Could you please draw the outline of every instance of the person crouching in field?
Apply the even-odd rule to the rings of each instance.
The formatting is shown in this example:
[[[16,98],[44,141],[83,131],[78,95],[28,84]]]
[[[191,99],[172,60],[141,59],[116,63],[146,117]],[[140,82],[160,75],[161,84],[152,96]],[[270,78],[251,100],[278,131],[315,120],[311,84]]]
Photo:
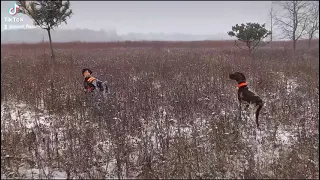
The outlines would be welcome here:
[[[92,76],[92,71],[89,69],[86,68],[82,70],[82,74],[84,78],[84,89],[85,93],[90,93],[91,95],[96,97],[99,98],[99,95],[102,95],[105,101],[107,100],[107,94],[109,94],[109,88],[106,81],[103,82]]]

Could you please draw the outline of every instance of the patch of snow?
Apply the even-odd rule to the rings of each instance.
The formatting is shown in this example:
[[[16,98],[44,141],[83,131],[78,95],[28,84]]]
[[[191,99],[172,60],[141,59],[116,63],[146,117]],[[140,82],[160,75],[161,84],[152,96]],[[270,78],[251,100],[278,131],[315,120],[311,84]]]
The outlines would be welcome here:
[[[288,78],[286,82],[287,82],[286,89],[287,87],[287,94],[289,94],[295,91],[298,86],[297,80],[293,78]]]
[[[21,177],[24,177],[28,179],[67,179],[67,174],[66,172],[62,172],[58,170],[51,170],[51,172],[50,172],[48,167],[47,167],[43,169],[44,170],[34,168],[30,169],[21,168],[20,167],[18,171]]]

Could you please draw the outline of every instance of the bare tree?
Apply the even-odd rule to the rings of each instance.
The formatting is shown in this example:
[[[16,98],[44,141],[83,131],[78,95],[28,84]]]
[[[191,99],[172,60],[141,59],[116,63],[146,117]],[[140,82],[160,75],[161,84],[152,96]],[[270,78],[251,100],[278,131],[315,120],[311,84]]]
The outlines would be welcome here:
[[[282,38],[288,38],[293,41],[293,49],[295,52],[296,48],[296,43],[302,36],[306,34],[306,31],[308,23],[308,11],[307,13],[309,1],[302,1],[298,0],[300,1],[284,1],[274,2],[281,10],[278,11],[275,15],[275,22],[278,27],[282,30],[283,36]]]
[[[269,10],[270,25],[270,32],[271,30],[270,36],[270,40],[272,43],[273,39],[273,27],[275,23],[274,20],[274,15],[275,17],[274,12],[275,14],[274,7],[274,2],[272,2],[270,12]]]
[[[315,35],[319,32],[319,1],[314,1],[316,2],[310,2],[309,9],[309,14],[307,30],[308,36],[308,47],[310,50],[311,46],[311,41]]]

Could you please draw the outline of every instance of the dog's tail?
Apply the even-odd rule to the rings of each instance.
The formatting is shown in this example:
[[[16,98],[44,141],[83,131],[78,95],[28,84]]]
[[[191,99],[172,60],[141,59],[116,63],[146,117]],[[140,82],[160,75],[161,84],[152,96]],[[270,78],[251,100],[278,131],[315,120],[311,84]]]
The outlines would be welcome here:
[[[262,100],[261,100],[257,103],[258,107],[256,111],[256,124],[259,129],[259,121],[258,121],[260,110],[262,109],[263,105],[264,104]]]

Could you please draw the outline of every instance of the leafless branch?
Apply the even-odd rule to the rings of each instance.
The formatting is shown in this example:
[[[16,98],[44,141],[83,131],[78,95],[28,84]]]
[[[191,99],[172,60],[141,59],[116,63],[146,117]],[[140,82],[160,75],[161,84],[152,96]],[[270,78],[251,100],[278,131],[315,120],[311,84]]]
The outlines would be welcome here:
[[[278,11],[276,15],[275,16],[276,25],[281,29],[282,29],[283,35],[284,38],[288,38],[292,40],[293,42],[293,49],[296,50],[296,41],[297,41],[307,34],[306,29],[307,31],[308,23],[308,10],[309,2],[305,1],[282,1],[278,2],[274,2],[282,9],[282,11]],[[280,14],[280,13],[285,13],[281,15]]]

